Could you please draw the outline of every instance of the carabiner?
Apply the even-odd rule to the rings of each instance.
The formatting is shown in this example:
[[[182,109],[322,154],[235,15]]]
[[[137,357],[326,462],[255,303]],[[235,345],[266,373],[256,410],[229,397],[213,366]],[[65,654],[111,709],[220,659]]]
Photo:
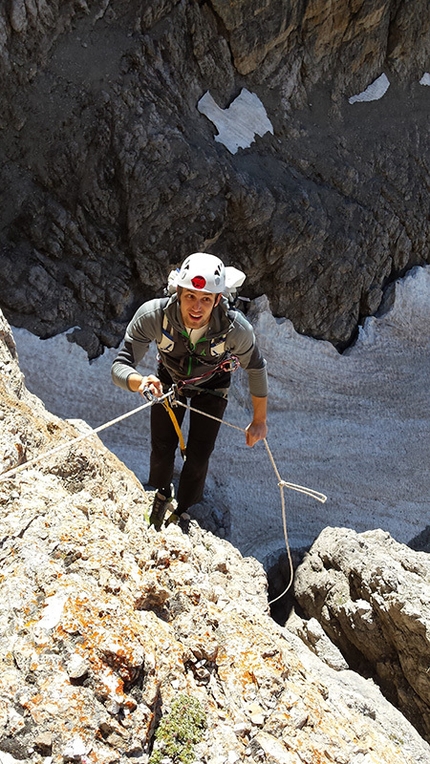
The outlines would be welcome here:
[[[159,401],[158,397],[153,394],[149,388],[150,387],[146,387],[142,392],[142,394],[148,401],[152,403],[156,403]]]
[[[170,388],[166,393],[168,402],[169,402],[172,407],[177,405],[176,393],[179,391],[178,385],[177,383],[173,383]]]
[[[218,367],[220,371],[232,373],[238,369],[240,365],[239,360],[236,356],[231,356],[231,357],[221,362]]]

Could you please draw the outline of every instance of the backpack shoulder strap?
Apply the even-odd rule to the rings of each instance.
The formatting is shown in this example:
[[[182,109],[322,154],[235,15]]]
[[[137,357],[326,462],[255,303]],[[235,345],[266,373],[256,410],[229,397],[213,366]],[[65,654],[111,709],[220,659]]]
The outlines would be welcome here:
[[[175,344],[173,334],[173,329],[165,312],[163,316],[162,327],[162,333],[161,340],[157,344],[158,349],[167,352],[171,352],[173,349]]]

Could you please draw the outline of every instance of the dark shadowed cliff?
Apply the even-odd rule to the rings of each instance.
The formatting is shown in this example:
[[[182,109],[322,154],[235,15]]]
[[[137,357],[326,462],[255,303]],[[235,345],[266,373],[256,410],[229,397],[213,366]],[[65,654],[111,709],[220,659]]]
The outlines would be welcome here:
[[[331,3],[324,0],[213,2],[118,0],[76,0],[45,2],[11,0],[0,8],[1,176],[0,302],[11,322],[45,337],[76,325],[75,338],[94,357],[105,347],[117,344],[137,300],[160,293],[170,267],[190,252],[206,248],[247,271],[246,293],[253,297],[266,292],[274,314],[290,317],[298,331],[329,340],[341,348],[350,342],[361,319],[379,309],[385,286],[412,265],[429,262],[428,120],[430,88],[423,84],[429,60],[430,14],[426,0],[377,0]],[[215,139],[217,128],[197,107],[206,92],[222,110],[232,105],[243,88],[259,99],[273,128],[234,153]],[[384,74],[390,84],[384,96],[372,101],[349,102]]]

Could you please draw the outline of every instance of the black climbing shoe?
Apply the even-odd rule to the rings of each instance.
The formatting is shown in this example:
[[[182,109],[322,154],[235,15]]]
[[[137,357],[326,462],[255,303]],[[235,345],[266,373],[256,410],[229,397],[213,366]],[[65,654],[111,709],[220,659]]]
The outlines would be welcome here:
[[[166,526],[173,524],[177,525],[181,529],[184,534],[188,534],[191,520],[189,513],[184,512],[179,515],[173,512],[166,521]]]
[[[170,496],[164,496],[161,492],[157,491],[155,495],[149,520],[149,524],[154,526],[157,531],[161,529],[167,510],[173,499],[173,484],[170,487]]]

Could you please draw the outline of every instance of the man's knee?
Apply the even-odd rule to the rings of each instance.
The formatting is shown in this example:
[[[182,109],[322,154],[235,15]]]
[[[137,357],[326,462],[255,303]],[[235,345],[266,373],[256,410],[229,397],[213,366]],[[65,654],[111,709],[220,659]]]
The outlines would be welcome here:
[[[158,458],[162,459],[165,457],[169,457],[175,453],[178,443],[178,439],[168,439],[164,440],[162,439],[154,438],[151,444],[151,448],[152,454],[156,455]]]
[[[209,459],[214,449],[215,441],[203,441],[199,440],[187,443],[186,453],[188,462],[191,458],[195,463],[206,463]]]

